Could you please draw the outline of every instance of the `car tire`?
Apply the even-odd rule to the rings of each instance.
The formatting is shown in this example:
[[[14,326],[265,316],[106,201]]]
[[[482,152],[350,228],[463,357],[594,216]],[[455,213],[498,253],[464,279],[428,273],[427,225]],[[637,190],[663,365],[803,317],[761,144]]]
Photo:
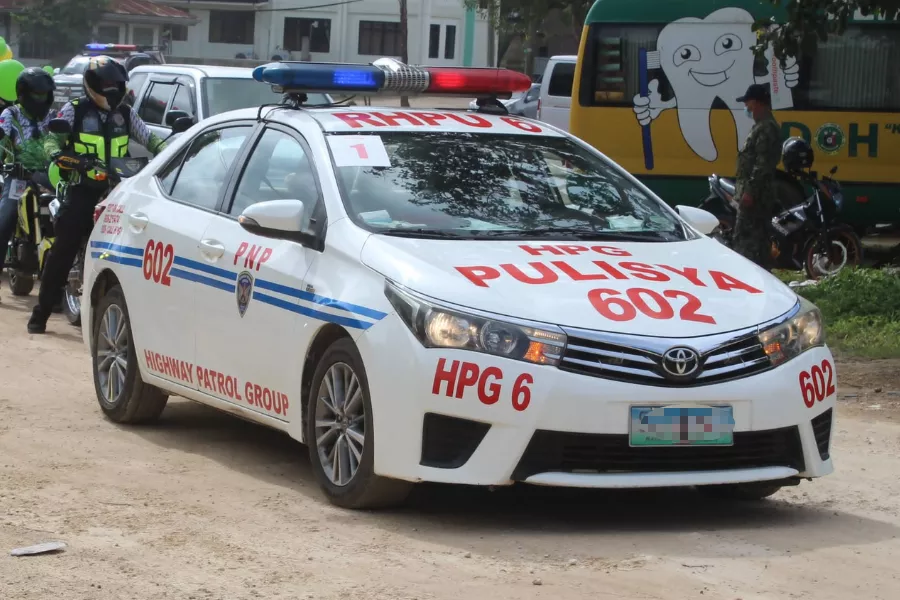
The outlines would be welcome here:
[[[783,486],[777,483],[769,482],[750,482],[748,483],[714,485],[700,486],[699,490],[706,495],[712,498],[721,500],[742,501],[761,501],[777,493]]]
[[[28,273],[21,271],[10,269],[8,272],[9,284],[11,291],[14,296],[28,296],[32,291],[35,284],[34,278]]]
[[[367,379],[361,356],[351,339],[343,338],[332,343],[324,353],[315,370],[307,403],[306,439],[313,471],[321,488],[330,502],[339,507],[351,509],[387,508],[403,503],[414,485],[409,482],[381,477],[374,473],[374,432],[372,408]],[[337,455],[337,463],[332,457]]]
[[[141,376],[130,324],[130,319],[123,291],[117,284],[108,290],[97,306],[93,325],[91,349],[93,378],[98,402],[105,415],[115,423],[132,424],[147,423],[157,419],[167,404],[168,395],[157,387],[145,383]],[[120,374],[124,368],[124,377]]]

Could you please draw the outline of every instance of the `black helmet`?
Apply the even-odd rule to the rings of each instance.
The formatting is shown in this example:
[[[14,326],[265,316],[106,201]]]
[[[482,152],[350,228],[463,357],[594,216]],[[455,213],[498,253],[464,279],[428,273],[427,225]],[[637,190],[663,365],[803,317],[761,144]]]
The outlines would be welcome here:
[[[88,97],[100,108],[107,111],[113,110],[120,105],[125,96],[126,84],[128,77],[125,67],[108,56],[96,56],[90,58],[83,77],[84,90]]]
[[[799,171],[811,168],[814,160],[814,153],[812,148],[808,142],[800,137],[791,137],[784,142],[782,148],[782,159],[785,169],[790,172],[794,171]]]
[[[55,86],[52,76],[40,68],[30,67],[22,71],[18,76],[16,82],[16,88],[17,102],[23,107],[30,117],[39,121],[45,118],[54,101],[53,93]]]
[[[148,53],[134,53],[125,60],[125,70],[130,73],[135,67],[144,65],[155,64],[153,59]]]

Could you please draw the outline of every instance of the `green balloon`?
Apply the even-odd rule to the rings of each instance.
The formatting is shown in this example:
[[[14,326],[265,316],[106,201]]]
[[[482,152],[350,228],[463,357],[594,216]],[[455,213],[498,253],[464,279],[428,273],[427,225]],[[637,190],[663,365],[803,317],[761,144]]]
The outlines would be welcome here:
[[[11,59],[9,60],[0,61],[0,98],[8,102],[13,102],[17,99],[16,90],[16,81],[18,76],[25,68],[23,64],[16,60]]]
[[[54,73],[54,68],[50,65],[45,65],[43,68],[44,71],[51,75],[55,74]]]
[[[7,53],[8,48],[7,44],[4,38],[0,37],[0,56],[2,56]]]

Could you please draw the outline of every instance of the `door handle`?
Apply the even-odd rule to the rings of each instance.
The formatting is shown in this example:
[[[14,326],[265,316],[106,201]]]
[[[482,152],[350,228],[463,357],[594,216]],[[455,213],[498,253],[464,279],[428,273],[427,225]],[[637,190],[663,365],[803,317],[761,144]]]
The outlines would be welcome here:
[[[149,223],[149,218],[145,214],[141,213],[134,213],[129,215],[128,219],[131,227],[134,231],[139,232],[143,231]]]
[[[215,240],[211,240],[207,239],[200,242],[199,248],[202,254],[211,260],[216,260],[224,254],[226,248],[222,244]]]

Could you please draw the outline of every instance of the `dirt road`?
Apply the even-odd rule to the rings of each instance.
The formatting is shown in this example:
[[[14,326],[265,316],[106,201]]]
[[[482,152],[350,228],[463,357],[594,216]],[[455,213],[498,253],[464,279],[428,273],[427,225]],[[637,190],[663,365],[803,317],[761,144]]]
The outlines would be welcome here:
[[[376,514],[348,513],[325,505],[314,484],[304,448],[283,436],[183,400],[173,399],[158,425],[130,430],[102,419],[88,375],[89,361],[77,331],[55,318],[46,337],[26,335],[26,304],[10,298],[4,286],[0,318],[0,597],[5,600],[250,599],[520,600],[524,598],[571,599],[833,599],[900,598],[900,411],[886,391],[899,389],[897,364],[864,363],[847,369],[847,380],[864,388],[841,407],[834,451],[837,474],[781,492],[772,501],[756,506],[711,504],[691,491],[606,493],[560,492],[529,488],[493,492],[441,487],[422,488],[403,511]],[[50,540],[64,540],[69,548],[62,554],[19,558],[8,556],[9,549]]]

